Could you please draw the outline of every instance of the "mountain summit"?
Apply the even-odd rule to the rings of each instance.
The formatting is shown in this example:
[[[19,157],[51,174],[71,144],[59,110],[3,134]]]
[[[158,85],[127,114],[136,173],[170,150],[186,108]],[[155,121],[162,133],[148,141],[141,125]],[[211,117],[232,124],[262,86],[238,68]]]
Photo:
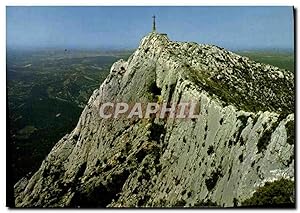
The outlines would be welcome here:
[[[143,207],[206,206],[212,204],[225,207],[240,205],[265,183],[283,179],[294,180],[294,73],[269,65],[258,63],[214,45],[197,44],[192,42],[178,42],[170,41],[166,34],[152,32],[143,38],[138,48],[127,61],[119,60],[112,65],[110,73],[100,87],[94,91],[80,117],[77,126],[71,133],[64,136],[53,148],[42,164],[39,170],[30,178],[23,177],[15,186],[15,203],[17,207]],[[123,117],[116,119],[104,119],[99,116],[100,104],[108,102],[144,103],[154,102],[179,103],[193,101],[198,103],[199,117],[191,119],[141,118],[128,119]]]

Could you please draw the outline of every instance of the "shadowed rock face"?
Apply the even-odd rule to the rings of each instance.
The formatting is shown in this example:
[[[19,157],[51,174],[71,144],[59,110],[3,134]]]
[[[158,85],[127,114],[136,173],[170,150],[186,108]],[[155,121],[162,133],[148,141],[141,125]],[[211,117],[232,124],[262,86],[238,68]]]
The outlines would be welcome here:
[[[120,60],[113,65],[110,73],[99,89],[95,90],[79,119],[77,127],[58,142],[43,162],[39,170],[29,179],[23,178],[15,185],[16,207],[127,207],[146,206],[150,207],[185,206],[194,206],[200,203],[213,202],[220,206],[228,207],[240,203],[251,196],[255,190],[266,182],[283,178],[294,179],[294,145],[289,128],[294,121],[294,75],[287,71],[268,65],[258,63],[215,46],[192,43],[172,42],[164,34],[152,33],[142,39],[140,46],[127,61]],[[153,102],[155,95],[161,100],[176,103],[194,101],[199,103],[200,116],[196,119],[161,119],[157,118],[145,119],[101,119],[98,111],[100,103],[125,101],[130,103],[141,102]],[[154,94],[151,87],[153,81],[161,94]]]

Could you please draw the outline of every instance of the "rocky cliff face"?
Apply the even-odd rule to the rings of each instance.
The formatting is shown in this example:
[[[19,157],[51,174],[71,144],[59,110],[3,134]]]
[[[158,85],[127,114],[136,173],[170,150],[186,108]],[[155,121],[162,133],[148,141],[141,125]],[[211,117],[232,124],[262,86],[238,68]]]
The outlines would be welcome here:
[[[40,168],[32,177],[22,179],[15,185],[16,207],[127,207],[146,206],[150,207],[195,206],[210,202],[226,207],[238,205],[253,194],[257,188],[267,182],[283,178],[294,179],[294,74],[269,65],[257,63],[216,46],[192,43],[172,42],[163,34],[151,33],[142,39],[139,47],[127,61],[120,60],[113,65],[109,75],[99,89],[95,90],[83,111],[76,128],[58,142],[43,162]],[[194,101],[199,103],[200,116],[196,119],[161,119],[157,118],[143,119],[102,119],[99,115],[99,104],[106,102],[145,102],[162,101],[176,103]]]

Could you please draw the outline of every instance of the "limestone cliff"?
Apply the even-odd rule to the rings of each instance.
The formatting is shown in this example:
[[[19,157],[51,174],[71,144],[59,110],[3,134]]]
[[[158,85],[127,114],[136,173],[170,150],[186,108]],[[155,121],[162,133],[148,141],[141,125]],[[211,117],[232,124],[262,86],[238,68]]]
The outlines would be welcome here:
[[[165,34],[151,33],[142,39],[140,45],[127,61],[119,60],[112,67],[109,75],[100,87],[94,91],[82,113],[76,128],[58,142],[43,162],[39,170],[32,177],[22,179],[15,185],[16,207],[128,207],[145,206],[150,207],[193,206],[210,201],[224,207],[238,205],[253,194],[257,188],[267,182],[283,178],[294,179],[294,141],[293,134],[294,128],[294,75],[288,71],[269,65],[257,63],[216,46],[191,43],[170,41]],[[151,102],[162,101],[179,103],[193,100],[199,103],[200,116],[196,119],[161,119],[157,118],[145,119],[101,119],[98,112],[100,104],[106,102]]]

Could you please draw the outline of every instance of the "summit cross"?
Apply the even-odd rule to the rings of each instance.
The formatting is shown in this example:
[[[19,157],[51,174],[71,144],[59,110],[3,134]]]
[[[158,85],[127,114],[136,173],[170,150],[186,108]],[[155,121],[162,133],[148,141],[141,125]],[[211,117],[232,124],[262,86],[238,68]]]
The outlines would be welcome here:
[[[151,17],[153,18],[153,22],[152,31],[155,32],[156,30],[156,25],[155,20],[156,16],[154,15]]]

